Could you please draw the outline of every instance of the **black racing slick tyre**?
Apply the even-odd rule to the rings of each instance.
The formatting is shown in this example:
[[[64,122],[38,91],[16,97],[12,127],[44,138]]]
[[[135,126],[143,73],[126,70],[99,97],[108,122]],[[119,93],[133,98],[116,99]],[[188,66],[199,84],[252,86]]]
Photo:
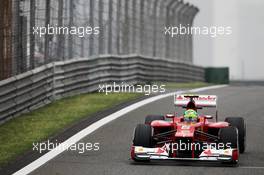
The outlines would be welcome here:
[[[159,120],[165,120],[165,117],[162,115],[150,115],[146,116],[145,120],[145,124],[151,124],[152,121]]]
[[[225,148],[236,148],[237,150],[238,146],[238,132],[237,128],[230,126],[232,127],[221,128],[219,131],[220,144],[221,143],[223,143],[225,146]]]
[[[239,147],[239,151],[240,153],[244,153],[246,146],[246,127],[244,119],[241,117],[228,117],[224,120],[227,122],[232,126],[237,128],[238,130],[238,135]]]
[[[219,133],[220,143],[224,144],[224,148],[226,149],[229,148],[238,149],[239,145],[238,140],[238,129],[236,127],[228,126],[230,127],[222,128],[219,131]],[[221,163],[226,164],[237,165],[238,161],[237,158],[235,159],[234,160],[233,157],[231,162],[223,162]]]
[[[133,144],[134,146],[151,147],[153,146],[152,135],[152,127],[150,125],[142,124],[138,124],[135,129],[134,134]]]

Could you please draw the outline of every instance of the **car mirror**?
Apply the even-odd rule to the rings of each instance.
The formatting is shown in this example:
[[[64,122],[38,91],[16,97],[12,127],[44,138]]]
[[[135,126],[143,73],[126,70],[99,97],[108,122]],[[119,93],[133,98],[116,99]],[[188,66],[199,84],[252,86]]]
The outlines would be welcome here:
[[[214,117],[210,115],[208,115],[203,116],[207,119],[212,119]]]
[[[166,114],[166,118],[173,118],[175,116],[172,114]]]

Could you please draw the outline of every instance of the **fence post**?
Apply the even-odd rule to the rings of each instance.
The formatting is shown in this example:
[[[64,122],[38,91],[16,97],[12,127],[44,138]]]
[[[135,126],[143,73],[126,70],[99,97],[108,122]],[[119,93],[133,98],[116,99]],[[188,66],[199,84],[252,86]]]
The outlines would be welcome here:
[[[46,32],[45,37],[45,44],[44,57],[45,61],[44,61],[46,65],[49,61],[49,38],[50,38],[48,34],[48,32]],[[48,28],[49,23],[50,25],[50,0],[46,0],[45,13],[45,26],[47,30]]]
[[[188,55],[187,57],[190,63],[194,62],[193,61],[193,35],[191,34],[189,35],[188,36],[188,47],[189,47],[188,51]],[[187,18],[188,18],[188,23],[191,28],[193,25],[193,21],[195,16],[199,11],[199,9],[193,6],[191,6],[191,11]]]
[[[144,52],[144,47],[145,49],[144,45],[145,33],[144,21],[144,17],[145,13],[144,12],[145,0],[140,0],[140,49],[139,47],[140,51],[140,54],[143,54]]]
[[[74,25],[74,0],[70,0],[69,3],[69,27],[75,26]],[[69,40],[68,43],[68,58],[69,56],[68,60],[69,59],[73,58],[73,35],[69,34],[68,39]]]
[[[112,28],[113,12],[113,0],[109,0],[109,4],[107,5],[109,5],[108,14],[109,12],[108,17],[108,48],[107,46],[108,50],[107,53],[111,55],[112,53],[112,43],[113,45],[112,38],[112,34],[113,36],[112,30],[113,32]]]
[[[124,4],[124,16],[123,31],[123,52],[124,54],[128,54],[130,53],[129,46],[129,35],[130,37],[129,22],[128,20],[129,16],[129,10],[128,6],[129,0],[122,1],[126,4]]]
[[[184,50],[183,48],[184,54],[183,53],[184,60],[185,62],[189,62],[188,53],[189,46],[188,45],[188,38],[189,34],[187,33],[186,32],[183,36],[183,46]],[[187,9],[182,12],[182,21],[184,25],[186,28],[189,27],[188,24],[188,15],[191,8],[190,7],[189,5]]]
[[[170,37],[170,41],[169,39],[170,45],[170,49],[171,51],[170,50],[171,57],[175,60],[177,60],[178,48],[176,48],[177,44],[177,38],[178,36],[177,35],[173,37]],[[181,3],[181,1],[178,1],[172,5],[170,9],[171,13],[169,17],[169,20],[171,24],[175,27],[177,27],[177,15],[175,13],[175,9],[177,9],[177,8]]]
[[[21,63],[22,63],[20,68],[20,72],[22,73],[27,71],[27,17],[25,16],[20,16],[21,26],[20,24],[21,28],[20,27],[21,31],[21,56],[20,60],[21,58]]]
[[[14,45],[14,63],[15,63],[13,67],[15,74],[18,74],[23,72],[24,62],[24,56],[27,54],[23,54],[25,46],[23,42],[23,16],[21,16],[21,8],[20,10],[21,1],[16,1],[14,5],[15,10],[14,19],[14,37],[13,41]]]
[[[180,50],[179,55],[180,55],[179,59],[183,61],[185,61],[185,48],[186,50],[185,45],[185,35],[180,34],[179,37],[179,48]],[[184,5],[179,11],[179,25],[185,26],[184,25],[184,15],[185,11],[189,8],[189,4],[187,3],[188,4],[184,4]]]
[[[178,28],[179,30],[180,21],[180,17],[178,16],[180,16],[179,12],[181,9],[182,7],[183,9],[184,3],[182,1],[178,1],[180,2],[174,7],[173,12],[173,13],[175,17],[175,24]],[[179,61],[180,57],[180,36],[179,34],[175,37],[174,42],[175,56]]]
[[[156,57],[156,52],[157,46],[156,48],[157,36],[158,25],[157,27],[158,19],[158,11],[157,13],[159,5],[158,4],[159,0],[155,0],[154,2],[153,11],[153,19],[154,17],[153,21],[154,19],[153,24],[153,30],[154,28],[153,33],[153,57]]]
[[[164,33],[165,29],[164,31],[164,27],[166,26],[166,3],[167,1],[165,0],[163,1],[161,1],[160,10],[160,25],[163,29],[163,34],[161,35],[160,44],[161,44],[159,48],[163,48],[161,49],[160,50],[160,57],[165,58],[166,58],[166,35]]]
[[[30,0],[30,69],[34,69],[35,67],[35,37],[33,33],[33,27],[35,27],[35,10],[36,12],[35,0]]]
[[[64,34],[59,34],[58,38],[57,53],[57,58],[60,60],[64,60],[64,47],[65,47],[64,43],[65,41]],[[58,27],[63,27],[64,24],[63,23],[64,19],[63,21],[63,12],[64,4],[64,0],[58,0]]]
[[[10,77],[12,74],[12,42],[12,16],[12,5],[11,1],[2,1],[0,7],[0,33],[1,31],[0,36],[0,80],[3,79]]]
[[[83,58],[85,54],[85,36],[81,38],[80,37],[81,43],[80,53],[81,51],[80,56],[81,57]],[[86,15],[86,9],[85,5],[87,4],[84,5],[80,8],[82,8],[82,14],[86,16],[85,13]],[[86,23],[86,20],[83,24],[82,22],[83,26],[84,27]]]
[[[98,17],[100,32],[98,44],[98,55],[103,54],[104,52],[104,43],[105,41],[104,38],[105,40],[104,35],[104,31],[103,16],[104,11],[103,11],[104,6],[103,1],[105,0],[98,0],[99,5],[98,6]]]
[[[132,34],[132,52],[135,53],[136,53],[137,49],[136,43],[137,33],[137,23],[136,19],[137,20],[136,16],[137,16],[136,10],[137,0],[132,0],[132,27],[133,25]]]
[[[163,5],[164,1],[162,1],[158,0],[159,3],[157,5],[157,17],[156,24],[157,22],[156,27],[158,32],[159,31],[160,33],[157,32],[156,37],[157,37],[156,39],[155,46],[156,44],[155,55],[157,57],[162,57],[162,48],[164,48],[163,42],[162,40],[165,34],[164,33],[164,26],[161,21],[165,20],[163,18],[162,20],[163,14],[162,15]]]
[[[169,1],[166,5],[166,27],[172,26],[171,25],[171,21],[170,19],[172,6],[175,5],[173,4],[178,2],[174,0]],[[170,42],[172,38],[170,35],[166,35],[165,43],[166,47],[165,45],[166,50],[165,57],[169,59],[170,58],[172,57],[172,53],[171,55],[172,50],[170,44],[171,44]]]
[[[121,0],[117,0],[117,6],[116,17],[117,15],[116,24],[116,32],[117,36],[116,37],[116,41],[117,55],[120,55],[120,21],[122,20],[120,20],[121,4]]]
[[[94,7],[94,0],[90,0],[89,3],[90,1],[89,16],[89,24],[94,27],[94,15],[93,11]],[[94,36],[92,35],[89,36],[89,42],[90,40],[89,45],[89,56],[95,55],[94,54]]]

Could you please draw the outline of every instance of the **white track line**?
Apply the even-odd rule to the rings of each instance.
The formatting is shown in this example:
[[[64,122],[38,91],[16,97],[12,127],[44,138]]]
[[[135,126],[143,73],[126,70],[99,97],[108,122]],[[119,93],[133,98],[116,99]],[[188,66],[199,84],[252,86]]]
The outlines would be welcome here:
[[[264,167],[256,166],[240,166],[237,168],[250,169],[264,169]]]
[[[15,175],[25,175],[30,173],[46,163],[61,153],[68,149],[71,145],[76,143],[99,128],[108,123],[124,115],[125,114],[134,110],[149,103],[174,95],[176,93],[174,92],[171,93],[163,94],[148,98],[139,102],[135,103],[120,110],[103,118],[87,127],[60,144],[61,148],[65,148],[63,149],[56,149],[56,148],[50,151],[31,163],[18,171],[13,174]],[[228,86],[226,85],[217,85],[215,86],[211,86],[200,88],[185,91],[181,91],[175,92],[179,94],[181,93],[192,92],[198,92],[207,90],[220,88]]]

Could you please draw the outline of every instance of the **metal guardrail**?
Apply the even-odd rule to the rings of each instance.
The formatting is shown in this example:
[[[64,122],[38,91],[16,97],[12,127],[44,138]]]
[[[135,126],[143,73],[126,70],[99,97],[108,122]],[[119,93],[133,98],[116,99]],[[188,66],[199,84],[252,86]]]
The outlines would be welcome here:
[[[187,63],[158,58],[151,58],[133,55],[116,56],[106,55],[95,58],[75,59],[51,63],[2,81],[0,81],[0,122],[3,123],[5,121],[22,113],[28,112],[47,104],[54,100],[73,95],[84,93],[97,91],[99,84],[104,84],[116,82],[119,83],[123,82],[132,84],[156,81],[186,82],[191,81],[204,81],[204,68]]]
[[[14,117],[24,112],[30,111],[34,109],[49,103],[52,101],[53,80],[54,78],[53,65],[49,64],[44,66],[43,66],[27,72],[7,79],[0,82],[0,121]]]

